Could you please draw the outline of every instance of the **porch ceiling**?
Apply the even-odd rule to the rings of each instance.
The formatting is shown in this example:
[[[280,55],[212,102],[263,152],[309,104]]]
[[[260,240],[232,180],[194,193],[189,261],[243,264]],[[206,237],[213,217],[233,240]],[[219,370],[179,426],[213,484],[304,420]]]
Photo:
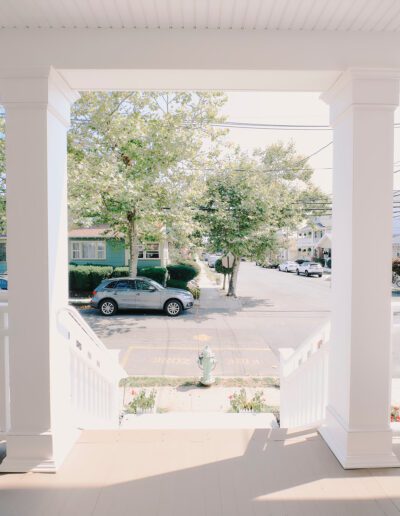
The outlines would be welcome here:
[[[398,0],[211,0],[70,0],[66,1],[52,0],[16,0],[12,2],[0,2],[0,28],[120,28],[215,29],[332,31],[355,31],[394,32],[400,30],[400,6]]]

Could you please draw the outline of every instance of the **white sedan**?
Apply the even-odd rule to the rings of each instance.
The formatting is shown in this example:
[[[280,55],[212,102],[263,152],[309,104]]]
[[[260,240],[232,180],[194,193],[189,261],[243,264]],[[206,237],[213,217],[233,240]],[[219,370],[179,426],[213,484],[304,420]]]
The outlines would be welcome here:
[[[284,262],[280,263],[278,267],[280,271],[285,272],[297,272],[298,266],[299,266],[297,262],[291,261],[286,261]]]
[[[322,277],[323,271],[323,269],[320,263],[308,261],[304,261],[301,265],[297,264],[297,275],[303,274],[306,276],[316,275],[320,277]]]

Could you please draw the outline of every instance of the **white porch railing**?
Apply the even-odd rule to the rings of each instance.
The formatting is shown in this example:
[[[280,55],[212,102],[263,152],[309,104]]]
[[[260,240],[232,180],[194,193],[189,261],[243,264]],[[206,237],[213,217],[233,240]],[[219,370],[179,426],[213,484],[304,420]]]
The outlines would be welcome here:
[[[280,421],[282,427],[317,426],[325,419],[325,412],[327,400],[328,367],[329,351],[330,323],[326,323],[323,327],[306,340],[294,351],[290,349],[280,349],[280,379],[281,385],[280,404]],[[399,366],[400,360],[400,302],[392,301],[392,359],[394,366],[392,373],[394,377],[400,377],[400,370]]]
[[[294,351],[290,349],[280,349],[280,423],[283,428],[313,426],[317,425],[324,419],[327,400],[328,360],[328,347],[330,335],[330,322],[323,325],[320,329],[307,339]]]
[[[74,307],[68,306],[61,310],[59,314],[59,322],[66,331],[65,337],[69,345],[70,389],[71,410],[77,427],[84,428],[110,428],[118,426],[121,405],[119,391],[119,381],[127,375],[123,368],[119,365],[118,356],[118,351],[108,350]]]
[[[10,403],[9,380],[9,346],[8,323],[8,303],[0,301],[0,435],[8,432],[10,424]]]

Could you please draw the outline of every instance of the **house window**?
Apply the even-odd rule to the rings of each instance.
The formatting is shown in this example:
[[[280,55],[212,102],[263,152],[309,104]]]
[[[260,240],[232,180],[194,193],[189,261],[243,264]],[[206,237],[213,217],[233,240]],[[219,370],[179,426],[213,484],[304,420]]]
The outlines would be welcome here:
[[[149,259],[158,259],[160,255],[159,248],[159,244],[157,243],[153,243],[151,244],[146,244],[145,246],[145,250],[146,258]]]
[[[72,259],[83,260],[104,260],[106,257],[106,246],[105,241],[72,241],[71,244],[71,249]]]
[[[1,242],[0,245],[0,262],[5,262],[6,260],[6,244],[5,242]]]

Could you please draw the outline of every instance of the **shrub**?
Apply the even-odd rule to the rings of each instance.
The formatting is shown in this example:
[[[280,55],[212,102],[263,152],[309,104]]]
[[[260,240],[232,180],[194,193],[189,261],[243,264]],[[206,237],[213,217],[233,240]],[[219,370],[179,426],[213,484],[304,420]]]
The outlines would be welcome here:
[[[167,269],[162,267],[138,267],[138,276],[143,276],[156,281],[162,285],[165,283],[165,278],[167,274]],[[112,277],[125,277],[129,276],[129,267],[116,267],[113,272]]]
[[[167,269],[163,267],[145,267],[143,268],[139,268],[138,270],[138,274],[139,276],[143,276],[153,280],[163,285],[165,284],[165,280],[167,273]]]
[[[231,411],[237,413],[242,411],[257,412],[262,412],[265,408],[265,401],[262,391],[256,391],[253,396],[250,400],[248,400],[246,391],[243,387],[239,392],[234,393],[233,395],[229,396],[231,408]]]
[[[145,389],[143,389],[138,393],[131,391],[134,397],[128,406],[127,411],[125,412],[135,414],[139,411],[143,412],[150,411],[154,408],[155,404],[156,394],[156,390],[154,389],[151,390],[147,396]]]
[[[400,276],[400,259],[398,258],[394,258],[392,262],[392,272]]]
[[[186,282],[186,283],[192,280],[199,275],[200,271],[199,265],[195,262],[189,261],[179,263],[166,266],[171,280],[177,280]]]
[[[110,277],[114,269],[110,266],[79,265],[69,265],[69,288],[71,291],[83,293],[90,293],[105,279]]]
[[[195,283],[197,282],[192,281],[187,284],[187,288],[192,294],[195,300],[200,298],[200,287]]]
[[[220,257],[215,263],[215,271],[218,273],[223,274],[225,275],[230,274],[233,272],[233,268],[227,268],[222,265],[222,260]]]
[[[168,287],[182,289],[190,291],[190,289],[186,281],[172,279],[168,279],[166,285]]]
[[[112,277],[117,277],[115,278],[121,277],[125,277],[129,276],[129,267],[125,266],[120,266],[122,267],[118,267],[114,268],[112,275]]]

